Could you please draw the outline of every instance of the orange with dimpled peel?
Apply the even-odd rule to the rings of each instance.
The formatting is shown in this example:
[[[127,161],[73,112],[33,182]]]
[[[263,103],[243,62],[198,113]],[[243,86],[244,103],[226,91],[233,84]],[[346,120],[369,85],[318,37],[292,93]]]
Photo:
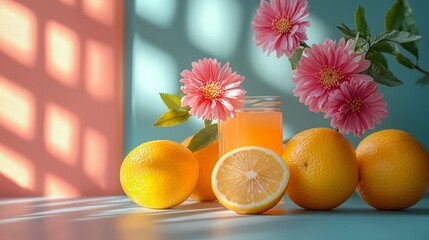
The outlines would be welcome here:
[[[423,198],[429,187],[429,155],[425,148],[410,134],[401,130],[391,129],[387,129],[370,134],[359,143],[356,149],[359,171],[359,184],[357,190],[362,199],[368,203],[372,207],[382,210],[396,210],[410,207]]]
[[[319,210],[329,210],[337,207],[347,200],[355,191],[358,181],[358,169],[355,151],[350,142],[338,132],[332,129],[324,128],[315,128],[302,131],[291,138],[287,143],[282,155],[290,170],[291,175],[287,193],[291,200],[299,206],[306,209]]]

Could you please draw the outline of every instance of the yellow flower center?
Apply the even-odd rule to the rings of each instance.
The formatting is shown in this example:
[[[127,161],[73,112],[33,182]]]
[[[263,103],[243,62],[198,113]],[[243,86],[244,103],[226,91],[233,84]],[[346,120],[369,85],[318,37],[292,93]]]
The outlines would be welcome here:
[[[361,108],[362,104],[362,100],[359,98],[355,98],[353,99],[352,99],[347,102],[352,112],[353,113],[354,113],[358,112]]]
[[[333,67],[324,67],[319,71],[318,76],[320,82],[325,88],[326,89],[331,89],[331,88],[339,86],[340,83],[344,76],[342,73]]]
[[[277,18],[273,20],[272,25],[272,29],[276,31],[278,33],[284,34],[288,32],[290,28],[290,22],[288,18],[282,17],[281,18]]]
[[[208,82],[204,87],[203,85],[202,92],[203,94],[206,99],[210,99],[210,100],[215,98],[220,94],[222,93],[222,89],[219,83]]]

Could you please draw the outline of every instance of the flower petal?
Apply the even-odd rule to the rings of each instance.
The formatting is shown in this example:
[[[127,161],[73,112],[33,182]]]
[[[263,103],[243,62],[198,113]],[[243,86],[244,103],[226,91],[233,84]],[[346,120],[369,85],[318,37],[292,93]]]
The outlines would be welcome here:
[[[181,89],[185,95],[181,100],[181,104],[183,107],[188,106],[191,108],[189,112],[190,114],[202,119],[221,119],[225,120],[228,116],[233,116],[237,108],[242,107],[237,102],[243,98],[246,91],[241,88],[240,84],[244,81],[244,77],[232,71],[228,62],[221,68],[221,64],[215,59],[205,58],[192,63],[192,71],[187,70],[181,71],[182,79],[179,81],[184,84]],[[210,91],[212,91],[214,87],[219,94],[208,94],[204,91],[207,91],[206,86],[210,86]]]

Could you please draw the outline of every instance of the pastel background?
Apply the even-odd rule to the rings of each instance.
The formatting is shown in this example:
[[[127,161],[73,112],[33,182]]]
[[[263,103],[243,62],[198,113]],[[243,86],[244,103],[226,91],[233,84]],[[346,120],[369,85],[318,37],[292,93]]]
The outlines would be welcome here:
[[[250,95],[279,95],[283,99],[284,137],[289,138],[298,132],[311,127],[330,127],[328,120],[324,120],[322,114],[312,113],[292,95],[291,71],[287,58],[277,59],[274,54],[268,57],[252,41],[251,23],[260,0],[70,0],[16,1],[0,0],[0,196],[49,195],[104,195],[121,193],[118,178],[118,170],[123,156],[136,146],[146,141],[157,139],[169,139],[179,141],[194,133],[202,127],[202,122],[194,118],[184,124],[169,128],[156,128],[151,126],[166,109],[159,97],[158,92],[176,93],[180,87],[180,71],[191,68],[191,62],[207,57],[216,58],[223,63],[229,61],[232,68],[245,77],[244,87]],[[405,84],[397,88],[380,87],[388,104],[389,116],[375,131],[388,128],[402,129],[414,135],[429,149],[429,112],[427,107],[429,88],[416,85],[416,81],[421,75],[389,61],[391,68]],[[354,28],[354,12],[359,4],[365,8],[367,19],[373,33],[383,31],[383,16],[394,1],[359,0],[353,1],[331,0],[321,1],[309,0],[311,26],[308,32],[309,44],[320,42],[329,36],[338,40],[341,36],[335,26],[344,23]],[[420,65],[429,69],[429,30],[426,25],[429,2],[422,0],[409,0],[423,38],[420,42]],[[362,139],[347,135],[348,139],[355,145]]]

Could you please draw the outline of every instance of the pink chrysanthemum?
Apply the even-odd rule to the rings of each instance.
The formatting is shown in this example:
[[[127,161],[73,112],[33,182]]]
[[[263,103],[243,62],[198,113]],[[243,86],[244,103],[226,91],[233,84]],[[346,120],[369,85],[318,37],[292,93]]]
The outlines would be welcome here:
[[[240,85],[245,78],[233,71],[229,66],[229,62],[224,65],[221,70],[221,64],[215,59],[207,59],[205,58],[192,63],[193,71],[185,70],[181,72],[182,79],[180,81],[185,85],[181,87],[181,89],[185,95],[181,100],[182,107],[188,106],[192,107],[189,113],[202,119],[219,119],[224,120],[228,117],[235,117],[235,110],[242,107],[242,103],[241,101],[244,97],[246,91],[241,88]]]
[[[309,15],[308,10],[308,5],[306,0],[270,0],[270,4],[264,0],[261,0],[260,6],[252,22],[252,26],[256,33],[253,38],[257,46],[260,46],[264,52],[267,51],[268,55],[275,50],[278,58],[285,54],[289,58],[291,58],[293,54],[299,47],[300,43],[307,40],[306,30],[310,26],[310,22],[303,19]]]
[[[342,83],[339,88],[329,94],[329,99],[325,118],[332,117],[331,123],[332,127],[337,128],[342,133],[348,134],[351,130],[355,136],[360,136],[368,129],[373,129],[375,124],[374,123],[380,124],[381,122],[380,118],[385,118],[388,114],[385,102],[381,93],[378,92],[376,83],[372,81],[367,81],[360,79],[352,79],[351,81]]]
[[[354,43],[351,39],[346,42],[343,37],[337,46],[334,40],[327,38],[323,43],[315,44],[310,48],[306,48],[297,68],[293,72],[294,76],[291,81],[297,83],[296,87],[293,91],[294,95],[298,97],[300,102],[309,105],[309,109],[314,112],[325,112],[329,93],[339,87],[342,82],[350,81],[350,79],[372,81],[372,78],[368,75],[358,73],[367,69],[370,65],[370,61],[364,59],[363,54],[354,53],[351,47]]]

